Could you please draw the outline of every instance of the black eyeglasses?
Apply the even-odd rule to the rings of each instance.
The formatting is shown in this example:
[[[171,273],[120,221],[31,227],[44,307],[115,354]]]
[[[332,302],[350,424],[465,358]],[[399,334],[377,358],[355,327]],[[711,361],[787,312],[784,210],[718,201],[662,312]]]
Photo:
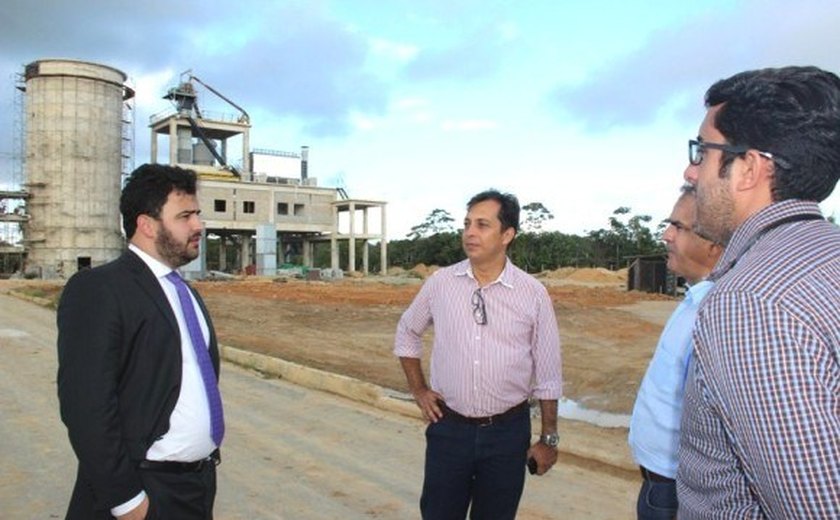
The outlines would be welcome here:
[[[487,320],[485,302],[480,289],[476,289],[473,293],[471,300],[473,318],[478,325],[487,325]]]
[[[734,154],[743,155],[752,148],[741,145],[738,146],[725,144],[713,143],[692,139],[688,141],[689,161],[691,165],[698,165],[702,163],[705,149],[715,149]],[[790,168],[789,162],[769,152],[756,150],[759,155],[772,161],[779,166],[786,169]]]

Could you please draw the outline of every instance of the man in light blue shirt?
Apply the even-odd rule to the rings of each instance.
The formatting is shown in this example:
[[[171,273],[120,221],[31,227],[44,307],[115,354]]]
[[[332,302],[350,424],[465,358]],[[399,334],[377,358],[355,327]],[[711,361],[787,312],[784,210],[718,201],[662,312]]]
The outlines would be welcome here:
[[[631,420],[629,442],[635,460],[640,465],[643,481],[637,504],[637,516],[639,520],[675,519],[678,507],[675,478],[677,471],[680,425],[686,371],[691,354],[693,325],[701,302],[713,283],[705,280],[720,256],[722,248],[694,233],[696,201],[693,186],[683,186],[682,192],[673,209],[663,236],[668,252],[668,269],[685,278],[689,287],[684,299],[670,317],[661,335],[653,357],[639,389]]]

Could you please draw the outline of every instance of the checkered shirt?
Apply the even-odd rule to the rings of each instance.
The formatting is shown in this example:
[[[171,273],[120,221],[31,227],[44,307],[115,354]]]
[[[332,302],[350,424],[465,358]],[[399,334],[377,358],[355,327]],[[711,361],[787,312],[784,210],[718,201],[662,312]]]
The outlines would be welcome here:
[[[772,204],[752,216],[737,229],[712,275],[717,281],[700,310],[693,338],[695,350],[685,397],[678,474],[679,518],[766,518],[789,519],[840,518],[840,228],[824,220],[808,220],[772,225],[796,215],[820,217],[818,204],[800,201],[786,201]]]

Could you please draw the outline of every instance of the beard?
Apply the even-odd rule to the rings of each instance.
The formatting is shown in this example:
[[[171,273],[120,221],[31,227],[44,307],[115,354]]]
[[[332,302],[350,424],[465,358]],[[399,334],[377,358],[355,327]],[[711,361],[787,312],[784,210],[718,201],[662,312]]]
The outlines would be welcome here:
[[[182,243],[176,240],[166,227],[161,223],[155,242],[155,246],[158,253],[167,264],[175,268],[185,265],[198,257],[199,248],[191,246],[191,240],[200,235],[194,235],[188,240]]]
[[[695,229],[695,233],[699,236],[715,243],[726,246],[731,238],[734,231],[734,200],[723,179],[718,179],[710,186],[697,186],[696,190],[697,203]]]

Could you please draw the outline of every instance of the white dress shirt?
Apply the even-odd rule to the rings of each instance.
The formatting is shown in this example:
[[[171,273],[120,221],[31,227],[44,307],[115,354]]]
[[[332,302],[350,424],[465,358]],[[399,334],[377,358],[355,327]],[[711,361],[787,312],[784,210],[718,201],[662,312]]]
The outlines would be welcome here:
[[[211,436],[209,406],[202,378],[175,286],[165,278],[173,270],[137,247],[133,244],[129,244],[129,249],[140,257],[156,277],[167,298],[177,321],[181,340],[182,378],[179,396],[170,418],[170,429],[151,445],[146,454],[147,460],[191,462],[203,459],[209,456],[216,448]],[[139,505],[146,494],[142,492],[130,501],[111,509],[112,515],[116,516],[127,513]],[[209,329],[202,311],[191,294],[193,305],[200,324],[205,343],[209,345]]]

